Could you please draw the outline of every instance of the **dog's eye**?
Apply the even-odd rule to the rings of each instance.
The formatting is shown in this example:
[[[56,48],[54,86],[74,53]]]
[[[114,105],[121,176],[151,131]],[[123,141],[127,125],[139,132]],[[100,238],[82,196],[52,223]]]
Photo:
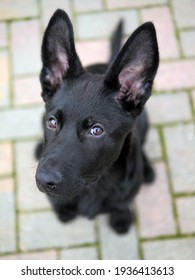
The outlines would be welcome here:
[[[93,126],[90,130],[89,133],[94,136],[100,136],[104,131],[104,130],[101,126],[97,125]]]
[[[56,129],[58,124],[57,119],[56,118],[52,116],[51,118],[50,116],[47,122],[47,127],[51,129]]]

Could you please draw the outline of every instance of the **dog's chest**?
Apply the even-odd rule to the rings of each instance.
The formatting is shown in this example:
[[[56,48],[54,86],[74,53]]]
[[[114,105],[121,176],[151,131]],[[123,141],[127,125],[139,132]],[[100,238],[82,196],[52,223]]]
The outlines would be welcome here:
[[[135,186],[133,185],[139,185],[139,181],[134,179],[134,175],[141,177],[138,173],[138,170],[137,174],[132,174],[133,176],[128,177],[123,180],[117,180],[111,175],[106,178],[102,180],[95,186],[90,186],[95,189],[90,190],[88,194],[81,196],[78,203],[78,210],[79,214],[92,218],[101,213],[106,213],[111,211],[116,208],[121,209],[126,208],[129,203],[129,198],[131,195],[131,191]]]

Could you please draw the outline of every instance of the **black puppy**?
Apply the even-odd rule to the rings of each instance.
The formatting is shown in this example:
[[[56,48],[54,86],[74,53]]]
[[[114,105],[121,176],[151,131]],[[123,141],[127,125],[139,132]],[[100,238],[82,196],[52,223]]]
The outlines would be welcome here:
[[[127,232],[132,220],[132,216],[129,207],[132,200],[138,191],[143,181],[152,181],[154,177],[154,172],[142,148],[148,124],[145,112],[142,112],[144,105],[150,96],[153,82],[159,63],[158,47],[154,25],[149,22],[142,25],[132,34],[113,61],[121,38],[122,23],[117,29],[113,43],[113,53],[111,57],[112,62],[104,74],[100,74],[105,70],[105,65],[98,65],[84,69],[76,53],[72,25],[66,13],[61,10],[57,10],[52,17],[45,32],[42,45],[42,58],[43,66],[40,77],[42,88],[42,94],[46,110],[44,118],[44,142],[37,147],[37,153],[40,160],[36,174],[36,182],[39,189],[47,194],[61,221],[67,221],[72,219],[78,214],[85,215],[91,218],[100,213],[109,213],[111,226],[119,233]]]

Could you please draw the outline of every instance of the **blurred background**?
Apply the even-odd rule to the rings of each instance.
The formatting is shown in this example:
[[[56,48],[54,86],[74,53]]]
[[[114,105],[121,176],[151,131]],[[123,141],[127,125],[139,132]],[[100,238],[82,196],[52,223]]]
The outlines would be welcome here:
[[[0,206],[0,259],[191,259],[195,260],[195,91],[195,0],[189,0],[78,0],[0,0]],[[35,144],[42,134],[41,125],[41,118],[44,106],[40,96],[39,72],[41,67],[40,50],[42,35],[50,17],[57,8],[63,9],[69,14],[74,26],[77,51],[84,65],[96,62],[107,62],[109,55],[109,38],[119,19],[123,18],[125,22],[125,38],[144,21],[153,21],[156,27],[160,50],[161,62],[155,83],[153,95],[147,105],[151,123],[151,127],[145,148],[154,163],[157,175],[155,183],[150,186],[143,186],[134,204],[135,214],[135,223],[127,235],[119,236],[112,232],[107,223],[107,215],[100,216],[91,222],[81,217],[70,223],[62,225],[54,215],[46,198],[36,187],[34,177],[37,164],[33,156]]]

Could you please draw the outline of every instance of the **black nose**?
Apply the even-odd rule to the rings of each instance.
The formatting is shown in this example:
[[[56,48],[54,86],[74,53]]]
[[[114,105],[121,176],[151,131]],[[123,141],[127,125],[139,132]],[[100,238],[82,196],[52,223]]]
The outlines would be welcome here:
[[[36,182],[39,189],[39,190],[43,192],[54,191],[59,187],[62,180],[61,177],[62,179],[61,175],[56,172],[50,172],[47,174],[43,172],[37,172],[36,177]]]

